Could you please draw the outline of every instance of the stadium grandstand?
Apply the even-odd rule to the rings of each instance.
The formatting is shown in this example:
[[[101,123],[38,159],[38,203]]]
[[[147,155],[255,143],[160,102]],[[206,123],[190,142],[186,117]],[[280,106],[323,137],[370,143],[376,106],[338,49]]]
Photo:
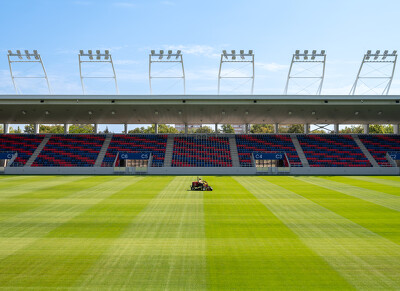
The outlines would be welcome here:
[[[164,78],[183,78],[183,95],[120,95],[110,50],[79,51],[79,62],[105,62],[111,65],[113,73],[110,77],[115,81],[116,95],[52,95],[40,54],[36,51],[9,51],[8,55],[10,71],[16,92],[20,93],[11,68],[15,58],[41,63],[49,91],[49,95],[27,95],[21,94],[0,96],[1,113],[0,118],[4,131],[0,136],[1,173],[8,174],[137,174],[199,174],[240,175],[271,174],[382,175],[398,175],[400,154],[399,118],[400,114],[400,96],[388,95],[392,80],[398,51],[367,51],[363,58],[359,73],[349,95],[321,95],[326,59],[326,51],[295,50],[283,95],[253,95],[254,75],[244,77],[253,81],[249,95],[185,95],[185,76],[181,51],[151,51],[149,55],[150,75],[150,91],[152,86],[151,66],[158,62],[178,62],[182,67],[182,76],[164,76]],[[381,95],[357,95],[358,84],[363,77],[361,73],[364,63],[385,62],[394,67],[392,73],[387,79]],[[311,95],[289,94],[292,83],[300,75],[292,73],[298,62],[311,62],[323,67],[317,80],[316,93]],[[253,50],[227,53],[224,49],[221,55],[220,68],[227,63],[247,62],[254,67],[254,54]],[[154,124],[154,134],[128,134],[128,124]],[[97,124],[125,124],[125,134],[99,133]],[[69,134],[69,128],[72,121],[76,124],[94,124],[93,134]],[[393,124],[393,134],[369,134],[369,124]],[[64,124],[64,134],[39,133],[39,124]],[[364,133],[339,134],[339,124],[363,124]],[[32,134],[10,134],[9,124],[33,124]],[[271,124],[274,132],[266,134],[250,134],[250,125]],[[279,128],[285,124],[301,124],[301,133],[279,133]],[[176,124],[182,133],[157,133],[160,124]],[[189,129],[202,128],[202,124],[215,124],[215,130],[210,132],[189,133]],[[218,133],[218,125],[234,125],[232,133],[243,130],[243,134],[227,133]],[[328,133],[314,133],[311,127],[324,130]],[[81,73],[82,89],[85,94],[84,77]],[[225,77],[220,74],[218,78],[219,85]],[[327,125],[332,128],[326,131]]]

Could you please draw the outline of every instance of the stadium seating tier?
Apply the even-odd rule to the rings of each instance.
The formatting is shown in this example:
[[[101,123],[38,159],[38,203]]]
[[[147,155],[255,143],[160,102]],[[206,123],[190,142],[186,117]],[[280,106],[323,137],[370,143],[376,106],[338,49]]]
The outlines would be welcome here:
[[[386,152],[396,152],[400,151],[400,135],[359,135],[359,137],[362,142],[380,166],[385,167],[391,167],[391,165],[386,158]]]
[[[156,135],[152,134],[138,135],[132,135],[114,134],[111,141],[105,156],[103,160],[102,166],[110,166],[114,163],[116,156],[118,152],[152,152],[152,167],[162,167],[164,164],[164,160],[167,141],[167,135]]]
[[[291,166],[301,167],[302,165],[297,152],[289,135],[282,135],[260,134],[253,134],[249,135],[236,135],[236,140],[239,158],[240,165],[243,167],[252,167],[251,158],[251,154],[254,152],[285,152],[289,160]]]
[[[318,135],[310,134],[312,135],[298,135],[297,137],[305,155],[311,167],[370,167],[372,166],[366,156],[362,152],[351,135],[332,135],[328,134]]]

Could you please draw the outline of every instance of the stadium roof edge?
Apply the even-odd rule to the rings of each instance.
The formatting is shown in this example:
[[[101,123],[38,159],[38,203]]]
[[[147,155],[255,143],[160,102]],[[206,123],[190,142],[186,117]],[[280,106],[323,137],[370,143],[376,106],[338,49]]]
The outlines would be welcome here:
[[[233,124],[256,123],[309,123],[313,124],[330,123],[350,124],[369,123],[400,123],[400,95],[394,95],[264,95],[0,95],[0,123],[45,123],[63,123],[138,124],[160,123],[179,124],[197,124],[228,123]]]

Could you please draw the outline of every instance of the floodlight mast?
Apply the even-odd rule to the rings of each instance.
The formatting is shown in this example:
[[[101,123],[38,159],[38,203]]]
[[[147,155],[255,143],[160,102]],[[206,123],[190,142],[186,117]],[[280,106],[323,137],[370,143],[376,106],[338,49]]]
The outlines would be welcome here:
[[[374,53],[369,49],[364,56],[359,69],[357,75],[356,79],[350,91],[350,95],[355,95],[357,90],[359,81],[363,83],[369,90],[363,94],[365,94],[371,91],[376,92],[373,90],[382,85],[386,83],[381,95],[388,95],[392,82],[395,70],[397,59],[397,51],[393,50],[390,54],[386,49],[382,54],[380,50],[378,50]],[[372,68],[372,71],[367,72],[366,75],[363,75],[364,64],[387,64],[391,65],[391,70],[390,76],[380,70],[382,68]],[[383,82],[371,88],[363,81],[368,79],[383,80]],[[371,73],[376,73],[375,75],[371,75]]]
[[[79,63],[79,67],[80,77],[83,94],[86,94],[86,92],[84,84],[84,79],[114,79],[115,86],[116,90],[116,94],[119,95],[119,90],[114,66],[111,54],[110,54],[109,50],[105,50],[104,53],[97,49],[95,54],[94,55],[92,50],[88,50],[87,54],[86,52],[85,54],[84,50],[80,50],[78,55]],[[110,76],[83,76],[82,71],[82,64],[85,63],[110,63],[111,65],[112,71],[112,75]]]
[[[287,96],[289,88],[291,79],[315,79],[317,83],[319,79],[319,84],[315,95],[321,95],[322,88],[324,80],[325,73],[326,55],[325,50],[322,50],[318,53],[317,50],[312,50],[311,54],[307,49],[302,53],[298,50],[296,50],[292,57],[287,79],[286,85],[283,93]],[[303,74],[309,72],[309,69],[304,69],[296,74],[292,74],[293,67],[302,63],[315,63],[315,65],[320,64],[321,70],[320,72],[312,72],[316,75],[311,76]],[[311,85],[308,85],[301,89],[298,93],[305,91]]]
[[[164,53],[164,50],[159,50],[157,54],[155,50],[151,50],[151,52],[149,55],[149,80],[150,94],[153,94],[152,87],[152,79],[182,79],[183,83],[183,94],[186,95],[185,73],[183,60],[183,56],[181,50],[177,50],[175,54],[172,50],[168,50],[167,54]],[[182,75],[158,75],[156,76],[152,75],[152,63],[168,64],[175,63],[180,63],[181,65]]]
[[[41,57],[37,50],[33,50],[33,53],[30,53],[29,50],[24,50],[22,54],[20,50],[16,50],[16,53],[13,53],[12,50],[8,50],[8,60],[10,73],[16,94],[21,94],[21,90],[18,87],[17,83],[14,79],[45,79],[47,86],[49,94],[52,94],[52,92],[46,71]],[[13,74],[12,65],[14,63],[40,63],[41,67],[43,71],[43,76],[16,76]],[[15,58],[18,57],[18,59]]]
[[[244,50],[242,50],[237,54],[235,50],[231,50],[231,53],[227,53],[227,51],[223,50],[221,55],[220,62],[218,77],[218,94],[219,96],[220,92],[221,79],[251,79],[252,83],[251,84],[251,95],[253,95],[254,89],[255,68],[254,65],[254,55],[253,50],[249,50],[246,54]],[[252,74],[249,76],[225,76],[221,75],[223,63],[250,63],[252,67]],[[238,60],[237,57],[241,57]]]

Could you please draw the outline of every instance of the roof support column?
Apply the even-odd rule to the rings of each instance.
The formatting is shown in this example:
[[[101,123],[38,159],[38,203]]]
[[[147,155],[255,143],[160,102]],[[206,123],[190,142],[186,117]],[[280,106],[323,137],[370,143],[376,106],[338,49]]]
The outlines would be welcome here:
[[[369,134],[369,124],[363,124],[363,130],[364,134]]]
[[[34,124],[34,132],[35,134],[39,134],[39,130],[40,126],[39,124]]]
[[[6,134],[10,133],[9,132],[9,127],[10,129],[9,124],[5,124],[7,123],[3,124],[3,132]]]
[[[186,122],[185,125],[184,132],[186,136],[188,133],[188,125]]]
[[[249,124],[245,124],[245,133],[248,134],[249,132]]]
[[[125,123],[124,126],[124,133],[127,134],[128,134],[128,124]]]
[[[98,124],[96,124],[98,123],[94,124],[94,134],[98,134]]]
[[[273,127],[274,125],[274,132],[276,135],[279,131],[279,124],[278,123],[274,123]]]
[[[308,123],[307,123],[305,124],[304,125],[304,134],[309,134],[309,129],[310,127]]]
[[[393,133],[395,134],[399,134],[399,124],[393,124]]]
[[[64,134],[69,134],[69,130],[70,124],[65,123],[64,126]]]
[[[155,134],[158,134],[158,123],[155,123]]]
[[[219,133],[218,132],[218,125],[216,122],[215,127],[215,134]]]
[[[339,124],[334,124],[334,133],[337,134],[339,133]]]

